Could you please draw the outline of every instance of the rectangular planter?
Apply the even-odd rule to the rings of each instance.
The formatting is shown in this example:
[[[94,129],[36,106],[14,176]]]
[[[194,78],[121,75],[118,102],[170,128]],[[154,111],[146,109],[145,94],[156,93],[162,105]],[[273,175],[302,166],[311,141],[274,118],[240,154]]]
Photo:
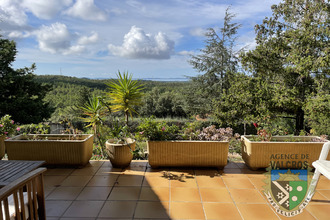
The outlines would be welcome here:
[[[48,134],[46,135],[37,135],[40,140],[33,140],[33,135],[19,135],[5,141],[6,150],[9,160],[39,160],[46,161],[46,165],[69,165],[82,166],[88,163],[92,155],[93,147],[93,135],[85,134],[79,135],[73,140],[72,135],[56,135]]]
[[[227,165],[227,159],[228,155],[229,143],[224,141],[159,141],[147,141],[148,149],[149,154],[148,159],[149,164],[153,167],[158,167],[162,166],[169,167],[217,167],[222,168]]]
[[[242,136],[242,157],[245,162],[247,166],[254,170],[261,168],[266,168],[270,166],[274,169],[277,168],[290,169],[297,169],[306,168],[319,158],[320,153],[324,142],[309,142],[314,138],[320,138],[315,136],[276,136],[272,137],[272,141],[268,142],[250,141],[249,138],[256,137],[251,135]],[[294,142],[290,142],[289,139],[294,140]],[[328,156],[328,161],[330,158],[330,156]]]

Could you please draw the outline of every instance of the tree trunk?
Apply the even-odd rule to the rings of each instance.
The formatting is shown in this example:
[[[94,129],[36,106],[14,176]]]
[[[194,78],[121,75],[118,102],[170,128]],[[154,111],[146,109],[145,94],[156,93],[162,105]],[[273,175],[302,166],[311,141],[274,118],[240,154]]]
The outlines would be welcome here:
[[[300,131],[303,130],[304,130],[304,110],[303,112],[302,108],[299,108],[296,114],[296,126],[295,131],[296,135],[299,135]]]
[[[129,112],[127,111],[125,111],[125,120],[126,126],[128,126],[129,114]]]

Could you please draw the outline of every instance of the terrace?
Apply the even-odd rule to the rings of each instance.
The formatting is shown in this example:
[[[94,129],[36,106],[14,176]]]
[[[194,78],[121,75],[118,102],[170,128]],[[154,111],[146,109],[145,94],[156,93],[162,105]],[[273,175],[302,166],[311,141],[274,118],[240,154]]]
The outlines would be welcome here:
[[[246,167],[243,162],[230,162],[223,170],[209,169],[162,169],[156,170],[151,168],[146,161],[133,161],[128,169],[120,169],[112,168],[109,161],[92,161],[82,169],[48,169],[44,176],[47,220],[68,219],[170,219],[287,219],[284,216],[277,214],[266,199],[262,192],[265,178],[265,170],[252,171]],[[322,176],[317,186],[317,190],[312,200],[302,213],[290,219],[329,219],[330,211],[330,181]]]

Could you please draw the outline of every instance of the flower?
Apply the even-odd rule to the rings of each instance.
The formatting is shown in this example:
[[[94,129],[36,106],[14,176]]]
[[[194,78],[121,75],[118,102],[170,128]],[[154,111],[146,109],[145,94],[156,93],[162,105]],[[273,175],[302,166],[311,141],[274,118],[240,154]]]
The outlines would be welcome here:
[[[161,130],[164,131],[165,131],[165,125],[164,128],[163,126]]]
[[[257,123],[253,123],[254,127],[257,128],[258,128],[258,124]]]
[[[138,133],[142,134],[140,135],[143,135],[144,131],[142,131]]]
[[[11,116],[7,114],[0,118],[0,136],[5,136],[14,134],[17,128],[16,128],[17,126],[11,118]]]
[[[17,126],[16,131],[20,131],[21,129],[22,128],[18,127]]]

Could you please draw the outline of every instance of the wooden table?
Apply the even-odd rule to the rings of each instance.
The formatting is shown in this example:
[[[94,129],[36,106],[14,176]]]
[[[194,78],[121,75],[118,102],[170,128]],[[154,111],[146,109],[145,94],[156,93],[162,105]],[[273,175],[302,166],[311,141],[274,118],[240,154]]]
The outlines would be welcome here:
[[[0,188],[12,182],[18,178],[31,171],[39,167],[45,163],[45,161],[34,161],[14,160],[0,160]]]

